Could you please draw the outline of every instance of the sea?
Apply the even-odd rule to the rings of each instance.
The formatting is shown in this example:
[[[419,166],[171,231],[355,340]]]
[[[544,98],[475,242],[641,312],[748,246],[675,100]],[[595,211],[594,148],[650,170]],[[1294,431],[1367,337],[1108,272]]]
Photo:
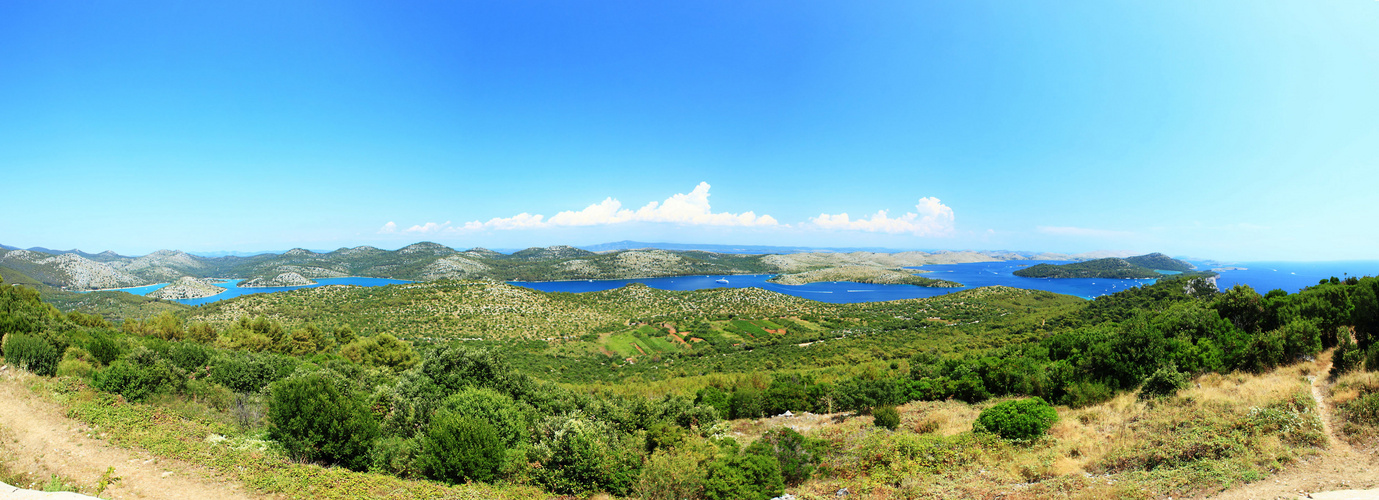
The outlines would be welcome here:
[[[193,299],[181,299],[173,301],[189,305],[200,305],[219,301],[239,296],[260,293],[269,293],[332,285],[378,286],[393,284],[411,283],[411,281],[380,278],[356,277],[345,277],[343,278],[315,278],[316,284],[290,287],[240,287],[236,286],[244,279],[229,279],[213,285],[226,290],[216,295]],[[168,285],[168,282],[140,287],[117,289],[137,295],[145,295]]]
[[[957,264],[929,265],[912,268],[918,275],[962,283],[960,288],[935,288],[910,285],[884,285],[843,282],[823,282],[804,285],[784,285],[767,282],[774,274],[740,275],[706,275],[620,280],[582,280],[534,282],[512,281],[508,283],[547,292],[583,292],[607,290],[637,283],[664,290],[688,290],[755,287],[822,302],[837,303],[856,303],[932,297],[979,287],[999,285],[1048,291],[1081,297],[1087,299],[1153,283],[1156,279],[1082,279],[1024,278],[1011,274],[1016,270],[1041,263],[1064,264],[1073,261],[1003,261]],[[1343,279],[1349,276],[1379,276],[1379,261],[1207,263],[1190,261],[1200,269],[1218,269],[1217,287],[1225,290],[1237,285],[1248,285],[1261,294],[1278,288],[1292,294],[1333,276]],[[316,278],[317,284],[297,287],[243,288],[235,286],[241,279],[232,279],[216,284],[227,291],[208,297],[175,301],[190,305],[200,305],[248,294],[267,293],[331,285],[379,286],[406,283],[411,281],[378,278]],[[139,295],[144,295],[167,285],[167,283],[120,290]],[[1164,271],[1166,276],[1177,273]]]

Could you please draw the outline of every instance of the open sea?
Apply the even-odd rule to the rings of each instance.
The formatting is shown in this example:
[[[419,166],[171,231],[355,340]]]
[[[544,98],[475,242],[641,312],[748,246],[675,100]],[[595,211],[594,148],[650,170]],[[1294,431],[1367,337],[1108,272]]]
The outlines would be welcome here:
[[[1055,292],[1089,299],[1154,282],[1153,279],[1077,279],[1025,278],[1012,275],[1013,271],[1040,263],[1063,264],[1071,261],[1006,261],[922,266],[914,269],[919,275],[965,284],[960,288],[933,288],[908,285],[881,285],[844,282],[825,282],[802,285],[784,285],[766,282],[774,275],[704,275],[624,280],[587,280],[532,282],[513,281],[508,283],[548,292],[582,292],[608,290],[635,283],[665,290],[693,290],[724,287],[733,288],[755,287],[822,302],[837,303],[869,302],[931,297],[979,287],[998,285]],[[1261,294],[1277,288],[1292,293],[1334,276],[1344,279],[1348,276],[1379,276],[1379,261],[1340,261],[1336,262],[1254,262],[1225,264],[1221,266],[1236,268],[1219,271],[1218,287],[1224,290],[1238,284],[1249,285]],[[240,288],[234,285],[243,280],[234,279],[216,285],[227,290],[211,297],[176,301],[187,305],[200,305],[247,294],[275,292],[331,285],[378,286],[410,282],[403,280],[352,277],[317,279],[318,284],[298,287]],[[139,295],[144,295],[167,285],[167,283],[120,290]],[[1205,263],[1193,262],[1204,269]]]

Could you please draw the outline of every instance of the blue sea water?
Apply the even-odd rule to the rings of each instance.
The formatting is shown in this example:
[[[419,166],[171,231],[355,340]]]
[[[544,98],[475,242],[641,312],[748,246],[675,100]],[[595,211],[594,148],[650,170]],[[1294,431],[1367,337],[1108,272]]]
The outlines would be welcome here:
[[[979,287],[998,285],[1055,292],[1089,299],[1154,282],[1154,279],[1066,279],[1017,277],[1012,274],[1015,270],[1042,263],[1061,264],[1071,261],[1006,261],[923,266],[914,268],[919,275],[965,284],[960,288],[933,288],[908,285],[881,285],[844,282],[827,282],[804,285],[783,285],[768,282],[772,274],[689,276],[624,280],[589,280],[509,283],[547,292],[583,292],[615,289],[633,282],[664,290],[693,290],[724,287],[735,288],[755,287],[822,302],[837,303],[855,303],[931,297]],[[1249,285],[1261,294],[1273,289],[1281,289],[1293,293],[1333,276],[1379,276],[1379,261],[1346,261],[1342,262],[1249,262],[1226,265],[1244,269],[1219,271],[1218,287],[1224,290],[1238,284]],[[403,280],[352,277],[317,279],[318,284],[298,287],[242,288],[234,286],[242,280],[234,279],[217,285],[227,290],[211,297],[176,301],[190,305],[201,305],[247,294],[275,292],[331,285],[378,286],[410,282]],[[144,296],[168,284],[165,283],[121,290]]]
[[[174,300],[177,302],[189,305],[201,305],[244,295],[259,293],[268,293],[332,285],[380,286],[391,284],[411,283],[410,281],[380,278],[352,277],[343,278],[315,278],[316,284],[303,286],[289,287],[244,288],[235,286],[244,279],[230,279],[222,283],[216,283],[215,286],[226,289],[225,291],[213,296],[194,299],[188,299]],[[146,295],[169,284],[163,283],[141,287],[121,289],[119,290],[139,295]]]
[[[1238,284],[1248,285],[1261,295],[1273,289],[1281,289],[1289,293],[1295,293],[1306,287],[1317,285],[1320,280],[1336,277],[1343,279],[1349,276],[1361,277],[1368,276],[1379,276],[1379,261],[1334,261],[1332,262],[1250,262],[1231,264],[1225,266],[1245,268],[1241,270],[1221,270],[1217,281],[1219,289],[1226,290]]]
[[[1000,285],[1018,288],[1042,290],[1089,299],[1152,283],[1156,279],[1084,279],[1026,278],[1013,275],[1014,270],[1042,263],[1064,264],[1072,261],[1005,261],[921,266],[915,269],[921,276],[957,282],[966,285],[960,288],[933,288],[908,285],[878,285],[843,282],[828,282],[803,285],[783,285],[766,282],[774,275],[720,275],[622,280],[563,281],[543,282],[509,282],[513,284],[549,292],[582,292],[614,289],[634,282],[664,290],[692,290],[721,287],[756,287],[804,298],[830,303],[853,303],[931,297],[979,287]],[[1264,262],[1231,264],[1247,270],[1222,270],[1218,279],[1218,287],[1224,290],[1236,284],[1248,284],[1260,293],[1277,288],[1294,293],[1325,278],[1352,276],[1379,275],[1379,261],[1315,262]],[[728,280],[728,284],[716,283],[719,278]],[[1166,270],[1165,275],[1180,274]]]
[[[937,288],[908,285],[884,285],[843,282],[825,282],[802,285],[784,285],[767,282],[773,274],[751,275],[718,275],[618,280],[557,281],[545,282],[509,282],[513,284],[549,292],[582,292],[614,289],[633,282],[664,290],[692,290],[721,287],[743,288],[755,287],[822,302],[839,303],[868,302],[931,297],[984,286],[1001,285],[1030,289],[1037,289],[1089,298],[1153,282],[1153,280],[1069,279],[1046,279],[1017,277],[1011,273],[1018,269],[1041,263],[1062,264],[1071,261],[1009,261],[962,264],[923,266],[915,269],[921,276],[957,282],[966,285],[960,288]],[[718,278],[728,280],[728,284],[718,283]]]

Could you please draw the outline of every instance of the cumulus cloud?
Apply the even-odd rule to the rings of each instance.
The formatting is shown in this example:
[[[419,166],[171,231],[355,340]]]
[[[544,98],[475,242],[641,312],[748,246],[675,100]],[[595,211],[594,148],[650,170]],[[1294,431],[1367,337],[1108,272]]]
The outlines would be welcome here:
[[[892,233],[893,234],[909,233],[919,236],[950,236],[954,229],[954,214],[951,208],[942,204],[938,198],[932,197],[919,198],[915,212],[910,212],[898,217],[890,217],[887,210],[881,210],[869,217],[853,219],[846,213],[833,215],[823,214],[810,220],[813,225],[825,229]]]
[[[423,234],[440,232],[450,227],[451,222],[449,221],[443,223],[428,222],[424,224],[411,226],[404,231],[408,233],[419,233]]]
[[[1059,236],[1094,237],[1104,238],[1134,236],[1132,232],[1061,226],[1037,226],[1036,230],[1041,233]]]
[[[378,231],[378,233],[383,234],[389,234],[397,232],[397,225],[394,221],[389,221],[381,227]]]
[[[621,202],[611,197],[577,211],[562,211],[548,218],[538,214],[522,213],[512,217],[494,218],[487,221],[472,221],[464,224],[463,229],[468,230],[493,229],[502,230],[605,225],[635,222],[668,223],[691,225],[726,226],[778,226],[778,221],[769,215],[757,215],[751,211],[741,213],[713,212],[709,203],[709,183],[701,182],[691,192],[676,194],[661,202],[653,201],[635,210],[622,208]]]

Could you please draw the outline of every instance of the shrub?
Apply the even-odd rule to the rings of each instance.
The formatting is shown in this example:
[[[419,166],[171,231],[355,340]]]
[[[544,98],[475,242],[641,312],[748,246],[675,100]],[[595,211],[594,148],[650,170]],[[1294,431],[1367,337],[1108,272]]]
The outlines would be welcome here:
[[[1176,367],[1171,364],[1160,368],[1148,376],[1142,384],[1140,397],[1144,398],[1169,396],[1174,395],[1188,384],[1188,378],[1186,374],[1177,371]]]
[[[498,436],[504,447],[512,447],[526,440],[531,421],[529,413],[520,407],[511,397],[486,388],[468,388],[446,398],[440,407],[462,416],[472,417],[487,422]]]
[[[1379,371],[1379,343],[1374,343],[1367,349],[1365,359],[1365,370],[1372,372]]]
[[[694,404],[700,406],[708,406],[717,409],[719,418],[729,418],[731,415],[731,406],[728,394],[718,388],[709,386],[699,390],[694,400]]]
[[[269,434],[271,438],[280,442],[291,456],[296,459],[342,465],[355,470],[364,470],[367,466],[368,453],[378,432],[378,425],[362,399],[339,386],[335,381],[320,373],[312,373],[275,382],[272,387],[268,415],[271,426]]]
[[[893,406],[883,406],[873,409],[872,413],[874,425],[893,431],[899,426],[900,420],[898,410]]]
[[[1022,441],[1032,440],[1043,435],[1058,419],[1056,410],[1041,398],[1033,397],[1028,399],[1007,401],[982,411],[974,425],[974,432],[989,432],[994,433],[1007,440]]]
[[[642,458],[639,454],[646,446],[628,435],[623,440],[609,424],[588,418],[578,411],[567,415],[550,417],[536,426],[536,440],[531,449],[529,458],[541,463],[536,479],[553,492],[579,495],[602,490],[618,496],[626,496],[639,476],[642,468]]]
[[[809,479],[823,456],[825,442],[810,439],[787,427],[780,427],[775,429],[769,430],[747,448],[746,453],[770,457],[777,462],[782,479],[786,485],[798,485]]]
[[[1341,408],[1346,418],[1351,421],[1372,426],[1379,426],[1379,392],[1367,394],[1342,405]]]
[[[177,366],[187,371],[192,372],[202,369],[208,365],[211,359],[212,351],[206,347],[194,342],[179,342],[170,346],[166,354],[167,359]]]
[[[703,490],[705,475],[703,464],[712,459],[714,447],[702,439],[689,438],[689,441],[673,448],[660,448],[649,457],[635,488],[635,497],[650,500],[676,500],[688,498],[697,498]]]
[[[408,439],[396,436],[378,439],[369,453],[369,472],[388,474],[403,478],[412,478],[418,476],[420,472],[417,466],[417,457],[419,448],[417,439]]]
[[[179,389],[184,381],[166,360],[156,360],[146,366],[130,360],[118,360],[94,375],[93,384],[96,388],[107,392],[120,394],[130,401],[140,401],[158,392]]]
[[[777,462],[763,455],[748,454],[722,457],[709,465],[704,483],[704,495],[710,500],[766,499],[780,496],[784,491],[784,485]]]
[[[86,349],[93,357],[103,365],[108,365],[120,356],[121,352],[119,346],[115,342],[105,335],[94,335],[92,339],[87,344]]]
[[[1073,383],[1066,388],[1066,394],[1064,399],[1068,406],[1075,408],[1081,408],[1097,404],[1108,400],[1114,395],[1114,391],[1108,386],[1102,383],[1081,381]]]
[[[59,362],[56,368],[56,374],[59,376],[70,376],[84,378],[90,377],[95,370],[90,363],[84,360],[75,358],[70,358]]]
[[[270,354],[236,353],[224,353],[213,360],[210,379],[237,392],[257,392],[269,384],[287,377],[295,371],[297,363],[293,358]]]
[[[36,374],[44,376],[51,376],[55,374],[58,360],[58,353],[54,346],[40,338],[20,333],[13,333],[5,336],[3,344],[3,352],[7,361]]]
[[[489,482],[494,478],[496,472],[503,463],[505,451],[501,440],[493,426],[484,420],[443,410],[434,416],[425,436],[421,438],[418,463],[428,478],[455,484],[469,480]]]
[[[1330,375],[1333,379],[1343,374],[1357,369],[1364,360],[1365,354],[1350,338],[1348,330],[1342,327],[1338,333],[1339,338],[1339,342],[1333,353],[1332,364]]]

